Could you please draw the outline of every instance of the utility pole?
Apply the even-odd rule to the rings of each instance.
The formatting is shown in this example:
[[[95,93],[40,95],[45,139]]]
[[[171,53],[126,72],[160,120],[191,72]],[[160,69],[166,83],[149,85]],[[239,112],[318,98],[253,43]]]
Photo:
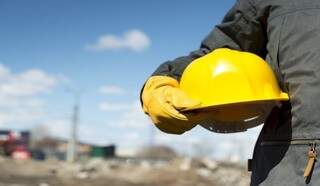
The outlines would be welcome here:
[[[73,93],[75,101],[74,104],[73,109],[72,120],[71,124],[70,137],[68,142],[67,157],[67,162],[72,163],[76,160],[77,154],[77,141],[78,123],[79,119],[78,118],[79,114],[80,102],[80,92],[78,91],[74,91],[69,89],[70,92]]]

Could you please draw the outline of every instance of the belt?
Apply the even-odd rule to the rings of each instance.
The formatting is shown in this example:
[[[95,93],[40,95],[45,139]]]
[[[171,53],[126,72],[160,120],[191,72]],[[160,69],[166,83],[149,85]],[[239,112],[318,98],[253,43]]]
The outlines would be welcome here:
[[[293,140],[287,140],[271,141],[264,141],[260,142],[261,147],[262,146],[275,145],[309,145],[316,144],[314,145],[320,144],[320,139],[295,139]]]
[[[260,146],[280,146],[299,145],[309,145],[310,147],[309,151],[307,153],[307,163],[304,170],[304,176],[306,180],[306,183],[309,183],[310,181],[314,166],[317,161],[317,155],[316,146],[319,145],[320,145],[320,139],[296,139],[292,140],[288,140],[270,141],[264,141],[260,142]],[[249,160],[248,163],[248,168],[250,167],[251,170],[251,160]]]

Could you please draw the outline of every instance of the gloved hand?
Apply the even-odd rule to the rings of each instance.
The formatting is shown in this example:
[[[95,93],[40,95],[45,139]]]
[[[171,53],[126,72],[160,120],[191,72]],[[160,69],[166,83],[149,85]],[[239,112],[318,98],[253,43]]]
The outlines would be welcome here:
[[[188,98],[186,94],[181,90],[179,89],[179,85],[178,81],[173,78],[165,76],[151,76],[146,83],[142,93],[143,110],[148,114],[157,128],[164,132],[174,134],[181,134],[193,128],[199,122],[201,117],[196,113],[184,113],[180,112],[181,110],[197,106],[200,102]]]

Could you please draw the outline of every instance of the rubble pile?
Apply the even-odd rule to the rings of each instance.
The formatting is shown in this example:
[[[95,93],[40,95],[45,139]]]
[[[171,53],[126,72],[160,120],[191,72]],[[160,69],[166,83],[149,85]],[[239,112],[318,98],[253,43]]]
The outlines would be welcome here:
[[[244,166],[234,163],[218,162],[207,158],[199,159],[184,158],[166,159],[159,159],[133,158],[129,159],[121,158],[114,158],[105,160],[101,159],[93,159],[73,164],[69,164],[62,161],[54,160],[49,160],[42,162],[38,162],[30,160],[26,161],[17,161],[10,159],[0,159],[0,186],[56,186],[73,186],[78,185],[103,186],[107,185],[114,186],[193,186],[221,186],[219,185],[245,186],[249,185],[249,175]]]

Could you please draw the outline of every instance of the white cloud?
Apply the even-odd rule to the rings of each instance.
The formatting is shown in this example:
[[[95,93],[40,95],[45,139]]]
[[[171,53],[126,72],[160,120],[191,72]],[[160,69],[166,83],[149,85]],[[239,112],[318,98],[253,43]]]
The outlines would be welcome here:
[[[172,147],[181,153],[195,156],[202,155],[213,156],[219,159],[228,159],[244,161],[251,156],[256,139],[261,128],[261,126],[247,131],[248,132],[229,134],[219,134],[210,132],[199,126],[182,135],[172,135],[161,132],[154,126],[149,118],[143,112],[140,105],[140,101],[136,100],[131,104],[131,108],[122,114],[118,121],[113,121],[113,125],[123,129],[130,130],[130,136],[139,136],[142,138],[135,144],[138,147],[144,144],[148,144],[150,139],[155,143],[161,145],[167,145]],[[130,147],[127,143],[126,147]]]
[[[127,128],[142,128],[149,127],[151,123],[151,121],[148,117],[143,111],[141,107],[140,101],[136,100],[131,103],[130,103],[128,107],[129,107],[127,111],[123,113],[122,117],[118,120],[117,125],[118,127]]]
[[[6,67],[4,65],[0,64],[0,80],[1,80],[6,77],[10,74],[10,70]]]
[[[52,88],[58,84],[59,78],[49,74],[41,70],[37,69],[31,69],[21,72],[17,73],[13,73],[9,68],[1,64],[0,65],[0,126],[7,128],[26,128],[30,124],[34,124],[41,121],[45,116],[45,111],[46,102],[37,96],[49,92]]]
[[[34,95],[40,93],[49,91],[51,87],[52,87],[57,84],[57,79],[54,77],[40,70],[34,69],[28,70],[19,74],[14,74],[10,72],[10,70],[2,65],[0,65],[0,95],[19,96],[29,96]]]
[[[71,124],[71,120],[59,119],[54,119],[50,120],[50,119],[43,123],[44,126],[46,126],[48,130],[50,135],[53,136],[63,138],[68,138],[70,135]]]
[[[118,111],[129,110],[131,107],[132,106],[127,103],[114,103],[108,102],[104,102],[100,104],[99,107],[102,111]]]
[[[126,90],[121,87],[112,85],[105,85],[107,86],[102,86],[99,88],[99,92],[103,94],[121,95],[125,94]]]
[[[253,148],[257,137],[261,127],[257,127],[249,130],[245,132],[230,134],[221,134],[209,132],[205,129],[199,126],[182,135],[172,135],[166,134],[162,132],[157,131],[154,136],[156,144],[172,146],[176,150],[181,153],[190,155],[195,156],[204,155],[208,156],[212,156],[218,159],[226,159],[244,161],[247,159],[252,157]]]
[[[150,46],[151,42],[148,36],[143,32],[139,30],[135,29],[134,30],[130,30],[128,31],[121,37],[114,35],[108,34],[100,36],[96,42],[97,43],[91,44],[86,46],[86,49],[94,51],[102,51],[120,49],[127,49],[138,52],[144,50]]]
[[[110,119],[108,116],[105,124],[103,125],[99,125],[100,129],[94,128],[95,132],[87,133],[86,138],[91,140],[95,139],[95,143],[105,144],[108,142],[117,144],[120,151],[126,151],[129,149],[136,149],[148,143],[148,139],[149,135],[148,131],[152,128],[151,122],[147,116],[143,112],[141,108],[139,100],[134,100],[126,103],[114,103],[104,102],[100,104],[100,109],[107,112],[112,111],[114,112],[110,113],[115,116],[111,118],[117,118],[115,119]],[[98,133],[102,135],[92,135]],[[113,131],[107,133],[104,131]],[[134,141],[134,143],[131,142]]]
[[[100,109],[103,111],[116,111],[120,112],[120,116],[118,120],[116,121],[112,121],[112,125],[115,125],[120,128],[129,128],[127,127],[134,128],[142,128],[148,126],[150,126],[151,121],[148,117],[143,111],[139,100],[134,100],[134,101],[126,103],[118,103],[102,102],[100,105]]]
[[[106,110],[112,110],[110,106],[118,105],[118,109],[115,113],[119,115],[116,120],[109,121],[104,127],[113,131],[107,139],[112,139],[111,141],[115,142],[121,150],[132,149],[137,149],[142,146],[147,145],[153,142],[158,145],[167,145],[184,154],[195,156],[200,156],[204,155],[208,156],[212,156],[218,159],[224,159],[245,161],[246,159],[251,158],[252,153],[255,142],[261,127],[257,127],[246,132],[231,134],[219,134],[210,132],[203,128],[198,126],[182,135],[172,135],[164,133],[157,129],[152,123],[148,116],[143,113],[139,100],[135,100],[125,104],[121,103],[115,104],[106,104]],[[135,144],[131,142],[135,140]]]

